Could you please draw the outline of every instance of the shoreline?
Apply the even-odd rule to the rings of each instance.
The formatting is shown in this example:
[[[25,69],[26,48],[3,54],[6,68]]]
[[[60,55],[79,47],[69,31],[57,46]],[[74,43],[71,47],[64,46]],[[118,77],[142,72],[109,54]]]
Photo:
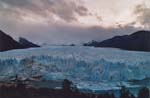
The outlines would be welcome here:
[[[46,91],[46,92],[50,90],[51,92],[51,90],[55,91],[54,93],[58,91],[62,91],[63,89],[62,85],[63,81],[59,80],[55,81],[31,81],[33,82],[29,81],[17,81],[17,83],[14,79],[14,81],[4,82],[0,82],[0,89],[3,89],[4,88],[8,90],[8,91],[12,89],[12,88],[16,90],[18,89],[18,88],[18,84],[20,86],[19,89],[22,89],[23,91],[23,92],[27,90],[33,89],[37,91],[42,90],[40,89],[45,89]],[[90,89],[78,88],[76,89],[78,89],[78,93],[83,93],[81,94],[90,95],[88,94],[93,95],[103,95],[107,93],[108,94],[113,94],[113,95],[117,97],[115,98],[119,98],[120,94],[121,87],[122,86],[118,87],[118,89],[102,90],[95,90],[95,91]],[[129,87],[131,88],[126,87],[126,91],[127,90],[133,94],[133,96],[137,97],[138,95],[139,90],[143,87]],[[62,98],[64,97],[60,97],[58,98]],[[48,83],[49,85],[49,86],[47,85]],[[73,91],[72,93],[74,93]],[[21,83],[21,86],[20,85]]]

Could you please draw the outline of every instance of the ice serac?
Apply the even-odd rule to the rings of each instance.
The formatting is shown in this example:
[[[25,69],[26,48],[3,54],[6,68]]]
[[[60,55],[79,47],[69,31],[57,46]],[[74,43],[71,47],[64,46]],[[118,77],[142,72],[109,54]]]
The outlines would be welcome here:
[[[55,80],[64,79],[66,78],[71,80],[79,85],[88,87],[88,85],[100,85],[101,89],[103,86],[105,90],[108,87],[114,87],[111,85],[119,85],[116,83],[125,82],[129,80],[141,80],[146,78],[150,78],[150,52],[140,52],[128,51],[110,48],[95,48],[91,47],[73,46],[75,47],[69,46],[51,46],[49,47],[45,47],[33,49],[17,50],[9,51],[0,53],[0,80],[9,80],[14,78],[16,74],[17,74],[20,79],[33,79],[36,77],[42,77],[39,79],[46,80]]]

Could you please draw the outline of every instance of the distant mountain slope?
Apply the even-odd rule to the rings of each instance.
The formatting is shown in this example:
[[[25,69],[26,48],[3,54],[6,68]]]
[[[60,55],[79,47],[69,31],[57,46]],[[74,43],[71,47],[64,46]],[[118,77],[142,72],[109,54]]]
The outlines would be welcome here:
[[[13,49],[22,49],[27,48],[36,46],[33,44],[34,45],[32,46],[32,44],[26,43],[27,44],[22,44],[16,41],[10,36],[6,34],[2,31],[0,29],[0,51],[5,51]],[[26,42],[27,42],[27,41],[26,40]],[[27,45],[28,44],[30,45]],[[27,46],[28,46],[29,47],[27,47]]]
[[[4,51],[12,49],[19,49],[24,47],[21,45],[11,37],[3,32],[4,31],[0,31],[0,51]]]
[[[19,39],[19,43],[25,47],[25,48],[36,47],[40,47],[40,46],[33,43],[24,38],[20,37]]]
[[[146,31],[142,30],[143,31],[138,31],[130,35],[118,36],[116,36],[110,39],[102,41],[103,42],[98,42],[94,41],[90,43],[85,44],[83,45],[88,46],[103,47],[110,47],[123,49],[127,50],[140,51],[150,51],[150,31]]]

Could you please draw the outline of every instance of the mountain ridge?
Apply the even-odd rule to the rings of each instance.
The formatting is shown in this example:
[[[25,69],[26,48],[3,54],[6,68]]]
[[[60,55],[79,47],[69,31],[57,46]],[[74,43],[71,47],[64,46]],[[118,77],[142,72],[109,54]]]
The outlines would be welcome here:
[[[25,47],[25,48],[36,47],[40,47],[40,46],[35,44],[30,41],[29,41],[26,39],[22,37],[19,37],[19,43]]]
[[[93,41],[89,43],[85,43],[84,46],[88,46],[101,47],[105,47],[118,48],[126,50],[139,51],[150,51],[150,31],[142,30],[140,31],[138,31],[129,35],[117,36],[111,38],[103,41],[101,42]]]
[[[28,43],[26,43],[26,45],[19,42],[18,42],[12,38],[12,37],[1,30],[0,31],[0,52],[5,51],[11,50],[14,49],[23,49],[33,47],[37,47],[39,45],[36,45],[28,41]],[[27,46],[28,44],[28,47]]]

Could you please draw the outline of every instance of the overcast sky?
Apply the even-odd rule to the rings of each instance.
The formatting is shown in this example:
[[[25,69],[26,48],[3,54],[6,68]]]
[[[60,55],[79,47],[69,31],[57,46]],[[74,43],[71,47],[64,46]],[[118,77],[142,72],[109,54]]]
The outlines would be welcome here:
[[[145,29],[149,30],[150,26],[150,0],[0,0],[0,29],[6,32],[12,36],[16,39],[20,36],[28,39],[32,41],[37,43],[60,44],[68,44],[73,43],[78,44],[86,42],[93,40],[98,40],[100,41],[111,37],[116,35],[120,35],[129,34],[141,29]]]

